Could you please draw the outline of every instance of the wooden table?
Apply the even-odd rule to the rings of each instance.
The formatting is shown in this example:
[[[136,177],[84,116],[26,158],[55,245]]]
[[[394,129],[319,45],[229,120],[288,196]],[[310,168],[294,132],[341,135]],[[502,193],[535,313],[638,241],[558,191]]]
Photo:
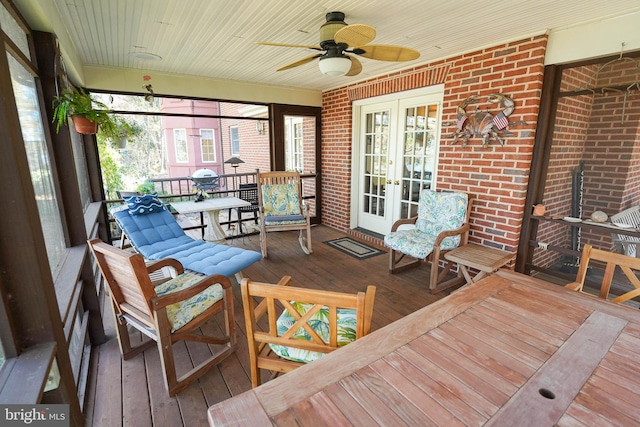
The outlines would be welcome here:
[[[519,426],[583,425],[638,425],[640,418],[638,395],[640,387],[640,311],[520,274],[501,270],[479,282],[482,286],[469,286],[324,357],[256,388],[210,407],[208,417],[211,426],[320,425],[454,426],[471,425]]]
[[[171,205],[178,213],[183,214],[201,212],[206,212],[208,219],[208,227],[205,228],[204,240],[216,242],[225,242],[226,234],[220,225],[219,220],[219,211],[225,209],[229,209],[248,206],[252,203],[236,197],[219,197],[217,198],[209,198],[199,202],[192,201],[182,202],[171,202]]]
[[[457,263],[468,284],[476,282],[486,275],[494,272],[504,266],[514,258],[516,254],[484,246],[468,243],[443,254],[446,259]],[[480,271],[472,278],[467,268],[469,267]]]

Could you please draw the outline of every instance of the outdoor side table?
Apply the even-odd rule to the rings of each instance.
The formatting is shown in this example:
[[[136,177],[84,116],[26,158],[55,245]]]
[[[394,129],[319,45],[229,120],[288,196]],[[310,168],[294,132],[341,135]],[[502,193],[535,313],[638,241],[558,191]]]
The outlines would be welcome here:
[[[471,284],[481,279],[486,275],[494,272],[508,263],[516,256],[516,254],[497,249],[470,243],[454,249],[444,254],[445,259],[458,263],[459,268],[466,280],[466,284]],[[472,278],[469,272],[469,267],[480,271]]]

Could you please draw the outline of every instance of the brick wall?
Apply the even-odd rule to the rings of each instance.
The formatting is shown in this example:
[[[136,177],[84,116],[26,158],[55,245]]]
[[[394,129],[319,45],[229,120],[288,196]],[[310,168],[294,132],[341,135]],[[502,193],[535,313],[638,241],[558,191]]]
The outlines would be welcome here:
[[[546,36],[539,36],[482,50],[329,91],[323,94],[322,128],[323,132],[322,151],[323,223],[345,231],[349,228],[352,111],[351,104],[353,100],[383,95],[443,83],[444,93],[439,161],[436,187],[440,190],[455,190],[468,192],[473,199],[471,240],[486,245],[513,251],[518,243],[524,206],[543,76],[543,60],[547,40]],[[451,144],[457,118],[456,108],[469,96],[479,94],[483,97],[495,92],[503,93],[515,99],[516,110],[509,118],[510,122],[523,121],[527,124],[508,126],[513,135],[508,137],[504,146],[494,144],[482,149],[480,138],[472,138],[466,147]]]
[[[237,173],[248,173],[255,172],[256,168],[264,172],[269,171],[270,167],[269,127],[267,121],[260,121],[262,124],[262,130],[257,126],[258,120],[221,119],[221,130],[223,161],[235,156],[231,152],[230,131],[230,127],[234,126],[238,127],[240,153],[235,155],[245,162],[241,164],[237,167]],[[220,111],[222,116],[243,116],[241,110],[248,105],[222,102],[220,104]],[[234,169],[227,164],[223,165],[226,174],[234,173]]]

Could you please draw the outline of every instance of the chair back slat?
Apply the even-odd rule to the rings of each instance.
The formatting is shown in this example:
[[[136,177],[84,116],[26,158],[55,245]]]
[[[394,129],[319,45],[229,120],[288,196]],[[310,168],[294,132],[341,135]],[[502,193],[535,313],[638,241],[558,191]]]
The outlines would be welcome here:
[[[152,297],[156,296],[143,259],[141,255],[127,252],[96,239],[89,242],[90,247],[94,254],[100,269],[108,286],[113,300],[122,312],[129,312],[139,318],[143,315],[142,321],[153,325],[151,308],[148,302]],[[130,308],[136,309],[133,312]]]
[[[625,302],[640,295],[640,281],[635,273],[640,271],[640,259],[635,257],[611,252],[595,248],[588,244],[584,244],[583,250],[575,282],[567,284],[566,287],[575,290],[582,291],[584,287],[585,282],[592,260],[598,262],[605,264],[604,274],[602,279],[599,294],[599,298],[608,299],[614,276],[618,266],[629,282],[634,289],[610,300],[613,302]]]
[[[366,291],[352,294],[253,282],[245,278],[241,284],[241,289],[245,314],[245,320],[252,372],[252,383],[254,387],[260,384],[260,369],[274,370],[280,372],[287,372],[301,365],[294,356],[290,360],[275,358],[271,350],[279,352],[274,346],[287,347],[289,354],[293,356],[291,349],[295,349],[319,354],[332,352],[349,342],[362,337],[370,332],[376,286],[369,286]],[[260,320],[266,314],[266,322]],[[310,360],[314,360],[317,355],[312,355]]]

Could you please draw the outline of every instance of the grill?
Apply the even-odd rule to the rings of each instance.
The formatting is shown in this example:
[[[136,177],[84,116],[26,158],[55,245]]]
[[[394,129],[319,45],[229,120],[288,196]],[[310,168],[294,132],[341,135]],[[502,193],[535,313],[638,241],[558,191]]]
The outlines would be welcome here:
[[[203,201],[207,196],[207,191],[211,190],[215,190],[220,187],[219,182],[219,176],[213,171],[209,169],[204,168],[198,170],[194,172],[190,178],[195,184],[196,191],[195,202]]]

